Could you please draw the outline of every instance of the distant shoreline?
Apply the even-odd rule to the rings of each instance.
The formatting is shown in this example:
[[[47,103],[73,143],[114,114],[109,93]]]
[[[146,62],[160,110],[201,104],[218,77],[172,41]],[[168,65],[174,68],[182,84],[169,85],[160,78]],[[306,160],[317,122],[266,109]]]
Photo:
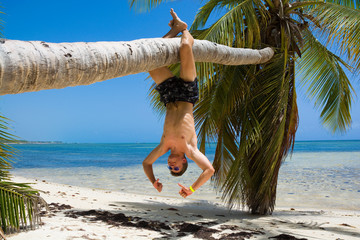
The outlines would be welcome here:
[[[54,144],[158,144],[158,142],[73,142],[53,141],[32,141],[20,140],[22,141],[9,142],[4,144],[7,144]],[[360,143],[360,139],[351,139],[347,140],[296,140],[295,143],[310,142],[354,142],[359,141]],[[218,144],[215,142],[208,142],[205,144]]]
[[[14,141],[16,142],[11,142],[5,144],[64,144],[64,142],[60,141]]]

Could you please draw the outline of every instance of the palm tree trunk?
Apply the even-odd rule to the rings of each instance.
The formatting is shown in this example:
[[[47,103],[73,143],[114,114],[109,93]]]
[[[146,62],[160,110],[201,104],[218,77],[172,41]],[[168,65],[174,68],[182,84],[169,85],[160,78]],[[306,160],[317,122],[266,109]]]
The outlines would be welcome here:
[[[152,70],[159,67],[166,66],[179,62],[179,38],[171,39],[157,38],[153,39],[142,39],[126,42],[102,42],[50,43],[35,41],[29,41],[7,40],[0,42],[0,95],[37,91],[47,89],[57,89],[72,86],[87,85],[105,80]],[[232,48],[204,40],[196,40],[193,49],[195,61],[200,62],[211,62],[228,65],[260,64],[269,61],[274,53],[270,47],[260,50]]]

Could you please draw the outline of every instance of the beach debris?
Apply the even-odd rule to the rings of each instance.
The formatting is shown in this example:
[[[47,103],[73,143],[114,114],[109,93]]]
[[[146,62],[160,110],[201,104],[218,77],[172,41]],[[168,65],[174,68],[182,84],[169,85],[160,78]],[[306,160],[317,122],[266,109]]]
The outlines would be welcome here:
[[[54,216],[54,213],[61,212],[59,211],[67,210],[73,208],[72,206],[65,204],[56,203],[52,203],[48,204],[48,210],[52,213],[47,216]],[[39,214],[43,215],[47,215],[47,211],[43,211]]]
[[[284,240],[307,240],[309,239],[303,238],[297,238],[294,236],[286,234],[280,234],[280,235],[272,237],[269,237],[269,239]]]
[[[122,213],[112,213],[108,211],[92,210],[86,211],[69,211],[65,212],[65,215],[72,218],[77,218],[80,216],[87,218],[91,221],[101,221],[114,226],[125,226],[132,227],[143,228],[160,232],[164,229],[165,230],[172,230],[168,225],[164,223],[159,221],[147,220],[142,219],[138,217],[127,216]]]
[[[185,232],[189,233],[193,233],[196,238],[204,239],[215,240],[212,236],[213,233],[219,232],[219,230],[206,227],[196,224],[189,223],[183,222],[185,223],[177,224],[173,225],[173,227],[177,229],[179,233],[178,233],[177,237],[185,236],[184,234]]]
[[[343,223],[339,225],[349,227],[353,228],[357,228],[355,227],[345,223]]]
[[[219,239],[222,240],[232,240],[230,239],[242,240],[247,239],[253,236],[254,235],[250,232],[240,231],[242,232],[239,232],[227,234],[221,235],[223,236]]]
[[[222,230],[232,230],[233,231],[238,230],[241,228],[239,226],[235,225],[221,225],[220,228]]]
[[[178,209],[174,208],[169,208],[166,210],[175,211],[180,211]]]
[[[83,221],[88,221],[95,222],[100,221],[115,227],[118,226],[133,227],[156,231],[162,234],[166,239],[176,237],[182,237],[190,234],[199,239],[213,240],[217,239],[226,240],[236,239],[241,240],[247,239],[255,235],[261,235],[266,234],[258,229],[241,228],[241,227],[234,225],[221,225],[218,229],[214,227],[220,224],[216,221],[191,223],[185,222],[176,222],[172,223],[146,219],[134,216],[128,216],[120,212],[110,212],[108,211],[91,209],[86,211],[79,211],[71,210],[64,212],[65,216],[75,218],[84,217]],[[216,238],[213,237],[213,234],[217,234]],[[230,229],[231,233],[228,233]]]
[[[208,225],[212,226],[220,224],[216,221],[212,221],[210,222],[199,222],[197,223],[203,226],[210,226]]]
[[[58,192],[61,196],[68,195],[64,192],[58,191],[57,194]]]
[[[194,224],[188,223],[181,223],[183,224],[179,224],[175,225],[176,229],[177,227],[180,232],[189,232],[193,233],[199,231],[202,227],[202,226]]]
[[[243,228],[239,226],[235,225],[221,225],[220,228],[222,230],[239,231],[237,232],[230,233],[224,234],[222,234],[220,239],[223,240],[227,240],[227,239],[231,240],[232,239],[237,239],[242,240],[247,239],[255,235],[265,235],[265,233],[266,232],[260,231],[264,229],[261,228],[261,230],[258,229]]]

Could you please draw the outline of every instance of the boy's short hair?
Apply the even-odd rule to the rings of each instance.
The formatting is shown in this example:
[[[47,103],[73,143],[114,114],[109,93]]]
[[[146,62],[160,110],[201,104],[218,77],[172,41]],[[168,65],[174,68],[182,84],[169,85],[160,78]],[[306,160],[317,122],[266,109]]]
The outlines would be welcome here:
[[[185,160],[186,159],[185,163],[183,163],[183,167],[181,171],[180,172],[176,172],[170,171],[171,175],[176,177],[181,176],[184,174],[187,169],[188,165],[188,163],[186,158],[184,155]]]

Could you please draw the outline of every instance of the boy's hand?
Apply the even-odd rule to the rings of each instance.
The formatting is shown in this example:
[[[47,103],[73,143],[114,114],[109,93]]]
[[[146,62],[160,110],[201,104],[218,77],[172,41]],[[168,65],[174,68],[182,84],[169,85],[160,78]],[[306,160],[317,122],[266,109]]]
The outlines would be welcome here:
[[[184,186],[179,183],[178,184],[181,188],[179,192],[180,195],[185,198],[193,193],[190,189]]]
[[[157,179],[153,184],[153,186],[159,191],[157,192],[161,192],[162,191],[162,187],[163,187],[162,183],[159,182],[159,179]]]

